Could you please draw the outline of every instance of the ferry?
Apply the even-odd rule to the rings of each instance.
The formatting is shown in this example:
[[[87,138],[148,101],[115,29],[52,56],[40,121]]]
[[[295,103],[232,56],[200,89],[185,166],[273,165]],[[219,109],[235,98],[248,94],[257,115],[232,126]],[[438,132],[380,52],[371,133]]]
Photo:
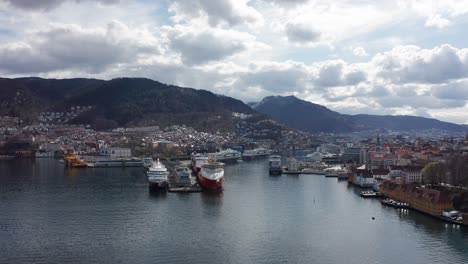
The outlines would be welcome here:
[[[211,191],[220,192],[223,190],[224,176],[224,163],[219,162],[214,160],[215,159],[210,159],[209,161],[201,166],[201,169],[198,175],[198,179],[201,186],[204,190]]]
[[[208,154],[208,157],[220,162],[227,163],[234,163],[241,159],[241,153],[237,151],[230,149],[225,149],[227,150],[222,150],[218,152]]]
[[[255,148],[257,149],[245,150],[242,155],[242,159],[247,160],[249,160],[259,158],[263,158],[268,157],[271,153],[273,151],[263,148]]]
[[[277,155],[273,155],[269,156],[269,174],[281,174],[282,172],[281,160],[281,156]]]
[[[168,184],[168,177],[169,173],[167,169],[158,159],[155,163],[154,160],[149,168],[147,174],[149,185],[150,190],[153,190],[166,189]]]
[[[95,159],[94,161],[90,162],[90,166],[99,168],[108,167],[142,167],[144,162],[140,159],[134,158],[130,158],[132,159]]]

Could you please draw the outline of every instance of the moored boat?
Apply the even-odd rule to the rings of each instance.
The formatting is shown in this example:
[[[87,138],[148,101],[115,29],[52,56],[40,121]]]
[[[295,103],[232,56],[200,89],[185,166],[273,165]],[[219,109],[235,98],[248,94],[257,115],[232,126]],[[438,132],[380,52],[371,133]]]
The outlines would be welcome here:
[[[223,190],[224,176],[224,163],[219,162],[211,159],[209,161],[201,166],[201,169],[198,175],[198,179],[201,186],[204,190],[210,191],[214,191],[218,192]]]
[[[241,153],[237,151],[230,149],[225,149],[227,150],[222,150],[217,152],[208,154],[208,157],[220,162],[227,163],[234,163],[241,159]]]
[[[281,160],[281,156],[277,155],[271,155],[269,158],[269,174],[281,174],[282,172]]]
[[[147,174],[149,185],[150,190],[154,190],[165,189],[167,188],[167,184],[168,178],[169,173],[167,169],[158,159],[155,163],[154,160],[149,168]]]
[[[191,165],[192,171],[196,177],[199,173],[201,169],[202,165],[208,163],[208,160],[209,158],[203,155],[199,154],[194,154],[196,155],[192,155],[191,160]]]
[[[263,158],[267,157],[271,154],[271,150],[270,150],[263,148],[254,148],[256,149],[245,150],[242,155],[242,159],[247,160],[249,160],[259,158]]]
[[[192,173],[187,166],[179,166],[175,168],[175,172],[178,180],[178,186],[181,187],[188,187],[192,186],[195,182],[195,177],[192,176]]]

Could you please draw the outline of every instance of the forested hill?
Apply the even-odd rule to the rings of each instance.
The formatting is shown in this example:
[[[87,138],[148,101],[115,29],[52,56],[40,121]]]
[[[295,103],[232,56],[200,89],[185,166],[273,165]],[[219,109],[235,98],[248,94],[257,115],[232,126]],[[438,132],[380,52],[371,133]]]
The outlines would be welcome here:
[[[111,126],[162,124],[169,124],[174,123],[191,125],[203,123],[207,124],[207,120],[217,119],[220,126],[229,125],[225,118],[233,112],[246,113],[256,113],[252,109],[241,101],[207,91],[168,85],[148,79],[140,78],[120,78],[107,81],[91,79],[65,79],[61,80],[36,78],[24,78],[12,79],[0,78],[0,115],[6,115],[19,116],[23,118],[32,119],[43,111],[65,111],[74,106],[91,106],[90,110],[77,117],[73,122],[80,123]]]
[[[434,119],[414,116],[368,115],[363,114],[357,115],[352,115],[342,114],[331,110],[323,106],[299,99],[293,96],[272,96],[264,98],[261,102],[250,104],[256,111],[268,115],[277,121],[283,123],[292,128],[310,132],[333,132],[337,133],[379,129],[386,129],[396,131],[435,129],[458,132],[468,131],[466,126],[441,121]]]

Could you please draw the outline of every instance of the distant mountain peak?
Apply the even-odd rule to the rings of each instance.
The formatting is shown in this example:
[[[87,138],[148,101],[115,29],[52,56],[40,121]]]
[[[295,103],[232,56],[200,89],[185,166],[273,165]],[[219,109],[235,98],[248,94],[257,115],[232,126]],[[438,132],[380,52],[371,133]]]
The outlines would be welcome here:
[[[451,131],[467,131],[466,126],[459,125],[440,121],[432,118],[428,118],[413,116],[393,116],[389,115],[383,116],[365,114],[357,115],[351,115],[341,114],[331,110],[324,106],[300,99],[292,95],[290,96],[270,96],[266,97],[258,104],[253,108],[259,112],[268,115],[274,119],[287,125],[292,128],[310,132],[349,132],[366,130],[383,129],[398,131],[418,130],[429,129],[437,129]]]

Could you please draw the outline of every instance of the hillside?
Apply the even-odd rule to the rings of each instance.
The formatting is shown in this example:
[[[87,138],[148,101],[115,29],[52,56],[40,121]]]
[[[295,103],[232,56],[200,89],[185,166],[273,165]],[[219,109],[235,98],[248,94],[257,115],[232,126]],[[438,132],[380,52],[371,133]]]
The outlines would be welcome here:
[[[0,78],[0,114],[27,117],[29,122],[42,111],[66,111],[74,106],[91,106],[91,110],[86,111],[71,122],[92,125],[99,129],[104,129],[119,126],[156,124],[160,125],[183,124],[209,129],[232,129],[231,113],[236,112],[250,114],[256,112],[240,101],[229,97],[214,94],[208,91],[185,88],[169,85],[147,79],[137,78],[121,78],[108,81],[89,79],[70,79],[58,80],[52,79],[30,78],[8,79]]]
[[[412,116],[390,116],[366,115],[362,114],[358,115],[351,115],[341,114],[331,110],[323,106],[299,99],[293,96],[288,96],[284,97],[278,96],[265,97],[259,104],[252,104],[255,110],[261,113],[268,115],[274,119],[287,125],[292,128],[298,129],[309,132],[348,132],[378,129],[385,129],[397,131],[422,130],[425,129],[436,129],[460,132],[468,130],[466,126],[440,121],[435,119]]]

